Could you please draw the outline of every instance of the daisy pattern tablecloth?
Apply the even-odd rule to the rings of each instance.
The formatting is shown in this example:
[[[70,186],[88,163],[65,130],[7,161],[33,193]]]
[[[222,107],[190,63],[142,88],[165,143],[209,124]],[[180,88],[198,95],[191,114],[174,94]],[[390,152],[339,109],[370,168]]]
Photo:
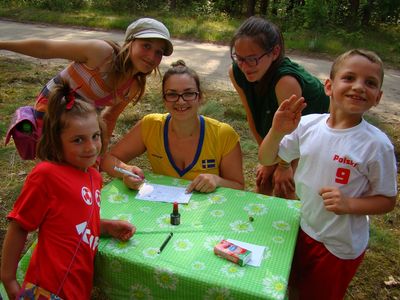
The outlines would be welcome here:
[[[181,224],[177,226],[170,225],[171,203],[152,202],[135,199],[137,192],[127,189],[120,179],[116,179],[102,189],[101,218],[129,220],[137,227],[137,232],[129,242],[123,243],[111,238],[101,238],[95,265],[95,282],[110,299],[269,299],[285,299],[291,264],[299,225],[300,209],[300,202],[272,197],[226,188],[218,188],[215,192],[207,194],[193,193],[189,204],[179,205]],[[246,265],[242,267],[216,256],[213,252],[213,247],[223,239],[233,239],[266,247],[260,268]],[[152,183],[174,186],[186,186],[189,181],[153,174],[146,174],[146,179]],[[174,235],[162,252],[158,254],[159,247],[171,231]],[[253,221],[249,222],[249,216],[253,217]]]

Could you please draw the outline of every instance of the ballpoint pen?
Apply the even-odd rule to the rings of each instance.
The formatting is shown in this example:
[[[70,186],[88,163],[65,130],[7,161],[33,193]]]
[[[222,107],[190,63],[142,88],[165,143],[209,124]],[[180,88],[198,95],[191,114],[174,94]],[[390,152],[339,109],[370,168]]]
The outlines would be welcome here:
[[[114,170],[122,174],[123,174],[134,177],[135,178],[141,180],[143,180],[143,178],[142,178],[136,174],[132,173],[132,172],[122,168],[115,166],[114,165]]]
[[[172,237],[173,236],[173,232],[170,232],[169,234],[162,244],[158,252],[159,253],[163,252],[162,251],[165,247],[169,241]]]

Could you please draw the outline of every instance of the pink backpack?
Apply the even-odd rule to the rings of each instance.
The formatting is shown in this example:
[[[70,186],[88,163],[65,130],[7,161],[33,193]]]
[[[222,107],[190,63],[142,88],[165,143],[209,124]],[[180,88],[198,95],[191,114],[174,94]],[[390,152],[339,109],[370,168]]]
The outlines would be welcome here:
[[[34,112],[34,108],[31,106],[22,106],[16,110],[13,117],[7,132],[6,136],[5,145],[7,145],[12,135],[14,142],[16,147],[21,158],[25,160],[31,160],[35,159],[36,155],[36,147],[38,140],[39,136],[35,117]]]

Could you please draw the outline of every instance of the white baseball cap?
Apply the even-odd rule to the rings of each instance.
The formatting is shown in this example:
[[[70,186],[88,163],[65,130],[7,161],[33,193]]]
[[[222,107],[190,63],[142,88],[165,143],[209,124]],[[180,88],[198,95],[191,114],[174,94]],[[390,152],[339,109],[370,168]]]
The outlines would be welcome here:
[[[156,38],[165,40],[166,44],[166,48],[164,54],[166,56],[170,56],[173,51],[173,46],[170,40],[170,35],[169,31],[164,24],[154,19],[150,18],[140,18],[129,25],[126,31],[125,36],[125,42],[127,42],[137,38],[143,39],[148,38]]]

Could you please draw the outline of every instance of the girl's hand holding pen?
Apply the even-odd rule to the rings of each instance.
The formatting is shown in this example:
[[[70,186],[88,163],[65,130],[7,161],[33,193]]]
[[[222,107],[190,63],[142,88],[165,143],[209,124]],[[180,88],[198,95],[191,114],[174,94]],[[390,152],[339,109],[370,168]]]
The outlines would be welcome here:
[[[123,168],[115,166],[114,170],[122,174],[122,179],[125,185],[129,188],[134,190],[138,190],[144,182],[144,175],[143,171],[139,168],[135,166],[128,166],[130,170]]]

